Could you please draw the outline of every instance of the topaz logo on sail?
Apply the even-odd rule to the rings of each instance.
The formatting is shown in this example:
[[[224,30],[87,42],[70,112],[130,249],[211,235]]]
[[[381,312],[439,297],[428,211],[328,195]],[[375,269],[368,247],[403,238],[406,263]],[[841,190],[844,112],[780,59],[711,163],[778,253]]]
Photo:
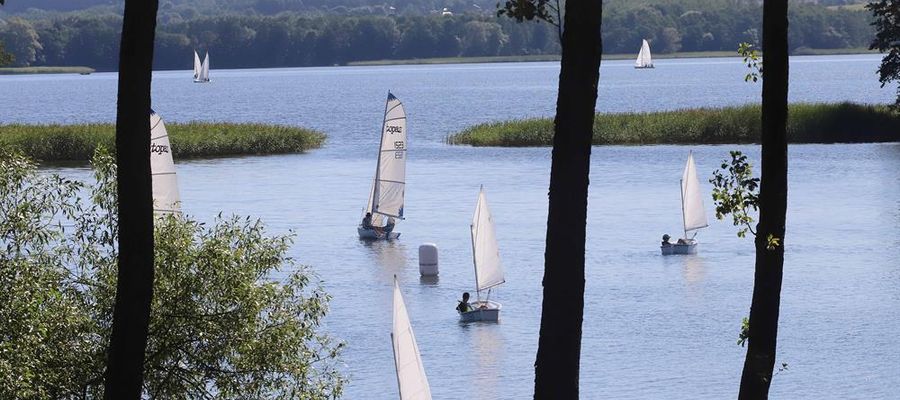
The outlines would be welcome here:
[[[402,133],[402,127],[400,126],[388,125],[386,129],[386,132],[392,134],[396,133],[398,134]]]
[[[157,143],[151,143],[150,150],[151,154],[156,153],[154,154],[159,154],[168,153],[169,151],[169,146],[165,145],[155,144]]]

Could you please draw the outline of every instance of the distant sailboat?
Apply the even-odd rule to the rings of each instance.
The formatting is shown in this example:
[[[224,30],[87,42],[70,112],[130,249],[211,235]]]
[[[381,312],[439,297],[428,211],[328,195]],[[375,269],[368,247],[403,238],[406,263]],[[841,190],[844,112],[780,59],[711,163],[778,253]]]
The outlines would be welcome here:
[[[194,54],[194,83],[202,83],[209,82],[209,56],[208,52],[207,52],[203,61],[201,62],[198,54],[195,49]]]
[[[661,246],[662,255],[679,254],[696,254],[698,243],[695,239],[698,230],[708,226],[708,222],[703,203],[699,180],[697,176],[695,163],[691,152],[690,151],[687,161],[680,183],[684,233],[684,237],[673,244]],[[688,238],[688,232],[693,232],[692,236]]]
[[[180,198],[176,173],[168,133],[160,116],[151,109],[150,114],[151,139],[150,150],[150,163],[151,167],[153,208],[155,213],[159,214],[174,213],[180,212]]]
[[[392,223],[395,218],[402,220],[404,213],[405,175],[407,144],[406,116],[403,104],[389,91],[386,103],[374,181],[370,193],[369,198],[365,211],[368,216],[358,227],[358,234],[361,239],[397,239],[401,233],[394,232]]]
[[[397,280],[395,275],[393,294],[393,323],[391,335],[400,400],[431,400],[430,387],[424,369],[420,354],[407,311]]]
[[[654,68],[652,61],[649,43],[646,39],[643,39],[641,48],[635,62],[635,68],[641,69],[648,68]]]
[[[479,193],[471,227],[472,246],[475,275],[477,298],[475,302],[470,303],[471,311],[460,312],[460,320],[464,322],[485,321],[497,322],[502,304],[489,300],[491,289],[504,283],[505,279],[495,232],[495,228],[490,210],[487,203],[485,193],[482,186]],[[481,296],[484,291],[488,291],[486,297],[482,301]]]

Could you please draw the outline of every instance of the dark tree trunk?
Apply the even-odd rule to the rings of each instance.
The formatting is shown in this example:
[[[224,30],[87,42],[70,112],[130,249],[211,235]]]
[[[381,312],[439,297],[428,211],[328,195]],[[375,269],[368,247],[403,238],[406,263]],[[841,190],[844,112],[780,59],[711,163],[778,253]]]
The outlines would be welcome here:
[[[755,279],[749,321],[749,341],[741,382],[739,399],[767,399],[776,356],[778,322],[783,272],[785,228],[787,199],[787,139],[786,135],[788,83],[788,34],[787,0],[766,0],[764,4],[763,31],[764,69],[762,101],[762,135],[761,139],[762,159],[759,205],[760,212],[755,241],[756,251]],[[781,241],[777,246],[770,246],[769,235]]]
[[[562,55],[550,181],[543,298],[539,344],[535,365],[535,399],[577,399],[579,391],[579,370],[585,285],[584,268],[585,240],[591,145],[602,49],[601,32],[602,0],[586,0],[565,2],[565,21],[562,39]]]
[[[158,0],[126,0],[125,5],[120,54],[116,132],[116,144],[118,176],[119,246],[117,290],[106,372],[105,399],[139,399],[142,391],[144,354],[147,340],[154,276],[152,189],[150,165],[150,126],[152,57],[158,4]]]

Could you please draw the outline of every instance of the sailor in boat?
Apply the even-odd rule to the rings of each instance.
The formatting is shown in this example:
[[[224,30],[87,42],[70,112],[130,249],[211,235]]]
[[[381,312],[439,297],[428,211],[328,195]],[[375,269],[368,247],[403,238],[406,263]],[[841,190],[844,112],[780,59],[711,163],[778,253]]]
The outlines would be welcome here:
[[[662,239],[661,246],[666,247],[672,246],[672,244],[673,243],[669,242],[670,238],[670,235],[666,234],[665,233],[662,237]]]
[[[383,228],[384,233],[386,234],[390,234],[394,228],[395,226],[395,220],[393,217],[389,217],[387,220],[386,224]]]
[[[468,301],[469,301],[470,295],[468,292],[464,292],[462,296],[462,299],[457,306],[456,309],[459,313],[465,313],[473,310],[471,306]]]
[[[364,229],[374,229],[373,225],[372,224],[372,216],[371,212],[367,212],[364,218],[363,219],[361,224]]]

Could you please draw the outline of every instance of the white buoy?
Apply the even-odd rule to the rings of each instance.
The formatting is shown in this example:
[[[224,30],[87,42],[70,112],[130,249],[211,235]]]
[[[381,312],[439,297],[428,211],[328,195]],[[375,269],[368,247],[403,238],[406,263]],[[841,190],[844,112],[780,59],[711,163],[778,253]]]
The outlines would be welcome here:
[[[425,243],[419,246],[419,267],[421,276],[436,276],[439,274],[438,259],[438,249],[436,244],[432,243]]]

